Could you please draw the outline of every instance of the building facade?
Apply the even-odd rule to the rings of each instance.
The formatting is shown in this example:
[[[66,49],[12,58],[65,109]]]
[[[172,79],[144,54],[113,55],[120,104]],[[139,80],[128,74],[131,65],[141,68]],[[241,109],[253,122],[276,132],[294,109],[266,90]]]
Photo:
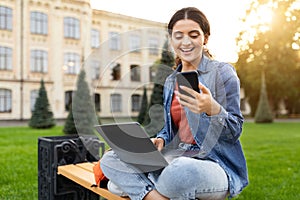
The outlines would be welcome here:
[[[44,80],[51,109],[56,119],[65,119],[68,113],[69,106],[72,101],[72,95],[76,88],[76,82],[80,69],[84,69],[87,73],[86,80],[90,85],[92,98],[95,104],[95,109],[102,118],[137,116],[140,106],[144,85],[149,90],[148,97],[152,90],[154,71],[151,67],[160,57],[163,44],[166,39],[165,24],[104,11],[92,9],[89,0],[1,0],[0,5],[0,120],[22,120],[30,119],[34,104],[37,97],[41,79]]]

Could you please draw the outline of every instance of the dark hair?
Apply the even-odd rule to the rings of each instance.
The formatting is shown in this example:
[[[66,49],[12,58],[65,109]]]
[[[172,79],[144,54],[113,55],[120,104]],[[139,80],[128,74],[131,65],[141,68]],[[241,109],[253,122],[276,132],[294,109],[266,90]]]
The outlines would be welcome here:
[[[210,25],[208,20],[204,14],[203,12],[202,12],[198,9],[194,7],[186,7],[177,11],[171,18],[167,26],[169,35],[170,35],[171,37],[173,28],[176,22],[180,20],[187,19],[193,20],[194,22],[198,23],[204,34],[205,39],[207,40],[210,35]],[[208,57],[212,58],[212,56],[209,52],[208,49],[204,49],[204,54],[205,52]],[[178,61],[181,62],[179,58],[177,58]]]
[[[187,7],[179,10],[173,15],[168,24],[168,31],[170,35],[172,34],[172,30],[174,25],[177,21],[185,19],[189,19],[194,21],[199,24],[200,27],[204,33],[205,36],[209,36],[210,34],[210,26],[209,22],[204,14],[198,9],[194,7]]]

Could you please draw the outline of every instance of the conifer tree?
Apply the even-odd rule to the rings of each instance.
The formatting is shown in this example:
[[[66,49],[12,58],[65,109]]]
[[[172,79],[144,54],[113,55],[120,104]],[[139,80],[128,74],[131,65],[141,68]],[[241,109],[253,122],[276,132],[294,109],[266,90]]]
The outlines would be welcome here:
[[[69,111],[64,127],[63,132],[66,134],[77,134],[77,130],[75,125],[74,120],[72,108],[72,105],[70,105]]]
[[[138,122],[141,124],[143,124],[144,120],[145,120],[145,116],[147,111],[148,106],[147,91],[146,87],[144,87],[142,100],[141,105],[140,111],[138,116],[137,121]]]
[[[67,131],[64,133],[70,134],[74,134],[72,126],[74,126],[71,121],[72,121],[72,117],[78,134],[83,135],[87,135],[94,134],[94,126],[97,122],[97,119],[95,113],[94,105],[90,94],[90,90],[88,84],[85,79],[86,75],[85,71],[86,70],[82,69],[81,70],[78,77],[77,84],[77,89],[74,93],[72,100],[72,107],[69,114],[68,119],[65,124],[64,130]]]
[[[269,105],[268,97],[267,92],[266,86],[264,73],[262,73],[262,77],[261,88],[260,97],[255,115],[255,122],[258,123],[269,123],[273,122],[273,117],[271,109]]]
[[[43,79],[41,79],[40,83],[40,87],[38,96],[35,103],[31,118],[29,122],[29,126],[33,128],[46,129],[55,126],[55,119],[54,119],[52,111],[51,111],[47,95],[47,92],[45,88]]]
[[[166,79],[168,75],[172,74],[172,68],[174,65],[174,55],[169,49],[169,44],[167,39],[164,44],[162,52],[160,61],[158,65],[156,74],[155,81],[148,110],[146,114],[145,120],[143,124],[147,132],[150,136],[154,136],[163,128],[164,122],[164,118],[163,113],[164,115],[163,104],[163,86]]]

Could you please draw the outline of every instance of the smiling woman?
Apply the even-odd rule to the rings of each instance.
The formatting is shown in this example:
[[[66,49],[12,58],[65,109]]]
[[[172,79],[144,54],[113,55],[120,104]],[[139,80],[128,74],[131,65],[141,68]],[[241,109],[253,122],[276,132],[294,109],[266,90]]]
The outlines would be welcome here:
[[[172,16],[167,27],[171,46],[178,57],[175,70],[166,78],[163,91],[164,118],[164,127],[151,139],[158,150],[195,153],[195,156],[176,156],[167,166],[155,171],[147,171],[137,168],[113,150],[105,153],[101,160],[101,168],[105,176],[132,199],[154,200],[159,199],[208,199],[223,200],[228,196],[233,197],[239,194],[248,184],[248,180],[246,162],[239,139],[242,130],[243,118],[240,108],[240,86],[238,77],[232,65],[209,58],[205,55],[204,47],[208,42],[210,34],[210,24],[204,13],[195,7],[184,7],[175,12]],[[198,89],[202,92],[181,85],[176,78],[181,72],[196,72],[196,78],[199,82]],[[179,89],[183,90],[187,93],[181,93]],[[117,194],[119,191],[110,191]]]

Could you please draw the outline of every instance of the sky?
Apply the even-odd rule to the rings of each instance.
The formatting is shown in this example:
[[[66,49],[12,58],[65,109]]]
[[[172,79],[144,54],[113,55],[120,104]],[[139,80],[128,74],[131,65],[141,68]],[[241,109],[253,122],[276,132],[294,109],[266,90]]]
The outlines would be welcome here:
[[[195,0],[117,0],[90,0],[92,9],[103,10],[149,20],[160,22],[167,23],[171,17],[175,12],[183,7],[194,6],[201,10],[207,17],[210,23],[211,29],[211,35],[207,47],[217,60],[227,62],[236,62],[238,57],[237,56],[236,38],[239,32],[241,25],[240,18],[244,16],[245,10],[249,0]]]

